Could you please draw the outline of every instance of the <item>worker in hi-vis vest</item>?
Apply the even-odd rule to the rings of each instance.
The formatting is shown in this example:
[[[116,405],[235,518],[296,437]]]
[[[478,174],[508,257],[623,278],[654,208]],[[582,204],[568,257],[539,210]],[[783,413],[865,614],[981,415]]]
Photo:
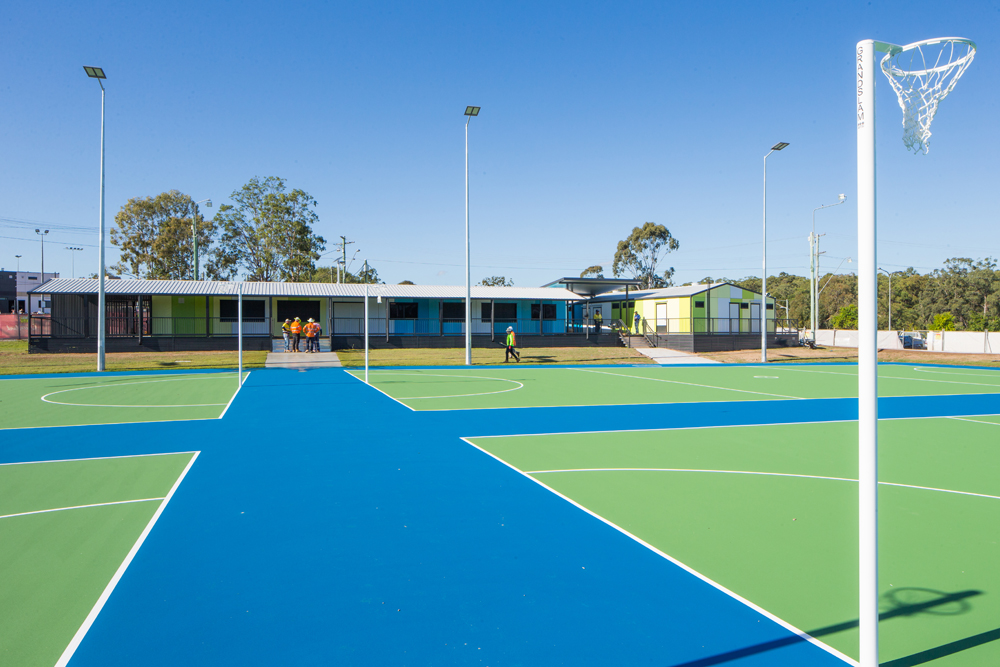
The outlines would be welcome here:
[[[516,342],[516,338],[513,327],[509,326],[507,329],[505,357],[505,363],[509,362],[510,357],[513,356],[518,363],[520,360],[519,354],[515,351]]]
[[[293,337],[293,352],[300,352],[299,348],[302,330],[302,323],[299,317],[295,317],[290,326],[290,330]]]
[[[290,319],[286,319],[282,325],[282,331],[284,343],[284,352],[286,353],[290,351],[291,339],[291,325],[292,321]]]

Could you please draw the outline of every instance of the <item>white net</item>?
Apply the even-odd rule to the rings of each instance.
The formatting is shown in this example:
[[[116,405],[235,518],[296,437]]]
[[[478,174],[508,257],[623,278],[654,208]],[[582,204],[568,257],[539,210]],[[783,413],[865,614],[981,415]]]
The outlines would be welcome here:
[[[915,153],[927,153],[929,149],[930,126],[940,103],[953,89],[974,58],[976,45],[969,40],[960,38],[941,38],[893,48],[881,61],[881,66],[897,95],[899,104],[903,111],[904,145]]]

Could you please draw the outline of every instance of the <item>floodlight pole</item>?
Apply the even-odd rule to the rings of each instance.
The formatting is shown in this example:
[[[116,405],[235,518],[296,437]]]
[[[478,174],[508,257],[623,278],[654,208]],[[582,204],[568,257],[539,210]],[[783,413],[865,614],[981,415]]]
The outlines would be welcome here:
[[[243,282],[238,282],[238,379],[238,389],[242,384],[243,348]]]
[[[364,282],[365,288],[364,313],[364,328],[365,350],[365,383],[369,385],[369,302],[368,275],[368,263],[366,259],[365,264]]]
[[[877,306],[875,91],[876,67],[875,55],[879,45],[873,40],[863,40],[856,45],[857,103],[858,233],[859,280],[858,355],[859,491],[859,593],[860,667],[878,667],[878,455]]]
[[[890,272],[880,268],[878,270],[884,273],[888,276],[889,283],[888,296],[888,309],[887,307],[888,315],[887,313],[888,319],[887,330],[892,332],[891,321],[891,302],[892,294],[891,285],[892,277],[895,272]]]
[[[471,279],[470,256],[469,209],[469,155],[468,130],[472,115],[468,113],[465,128],[465,252],[466,286],[465,321],[465,365],[470,366],[472,362],[471,357]]]
[[[105,371],[106,306],[105,271],[105,152],[105,91],[102,80],[97,78],[102,90],[101,101],[101,141],[100,174],[99,232],[98,313],[98,327],[97,372]]]
[[[773,146],[769,153],[764,156],[763,202],[762,249],[762,287],[761,291],[762,295],[760,317],[761,339],[761,363],[767,363],[766,319],[767,301],[766,278],[767,271],[766,264],[766,160],[773,152],[782,150],[790,144],[783,142],[779,142]]]

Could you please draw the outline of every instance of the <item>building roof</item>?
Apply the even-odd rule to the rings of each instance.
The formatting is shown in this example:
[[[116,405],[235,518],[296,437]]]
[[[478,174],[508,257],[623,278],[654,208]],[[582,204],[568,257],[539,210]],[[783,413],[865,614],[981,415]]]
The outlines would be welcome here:
[[[720,282],[709,285],[695,284],[651,290],[629,291],[629,299],[661,299],[687,297],[706,292],[708,290],[728,285],[742,289],[735,285],[725,282]],[[625,295],[624,290],[611,293],[602,294],[590,300],[597,302],[622,300]],[[751,290],[746,290],[756,294],[760,294]]]
[[[119,295],[194,295],[233,296],[237,294],[238,285],[242,284],[244,296],[364,298],[365,284],[257,282],[170,280],[109,279],[104,281],[106,294]],[[471,286],[473,299],[507,299],[572,301],[579,300],[582,296],[565,289],[517,287]],[[370,297],[403,298],[459,299],[465,297],[465,286],[394,285],[384,284],[368,285]],[[32,293],[57,294],[96,294],[98,290],[98,279],[55,279],[32,289]]]
[[[563,288],[585,297],[589,297],[627,286],[636,287],[641,284],[641,280],[635,279],[616,279],[596,278],[564,277],[544,285],[545,288]]]

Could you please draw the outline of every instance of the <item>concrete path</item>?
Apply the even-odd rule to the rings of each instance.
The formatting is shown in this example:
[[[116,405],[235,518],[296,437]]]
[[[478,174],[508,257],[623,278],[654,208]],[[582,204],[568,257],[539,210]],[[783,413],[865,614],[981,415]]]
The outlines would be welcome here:
[[[657,348],[649,347],[646,340],[637,336],[633,336],[631,340],[633,349],[648,357],[658,364],[718,364],[720,362],[688,353],[665,348]],[[641,347],[638,341],[642,341],[643,345]]]
[[[266,356],[265,368],[308,368],[341,367],[341,363],[335,352],[326,352],[308,353],[302,352],[296,353],[272,352]]]

